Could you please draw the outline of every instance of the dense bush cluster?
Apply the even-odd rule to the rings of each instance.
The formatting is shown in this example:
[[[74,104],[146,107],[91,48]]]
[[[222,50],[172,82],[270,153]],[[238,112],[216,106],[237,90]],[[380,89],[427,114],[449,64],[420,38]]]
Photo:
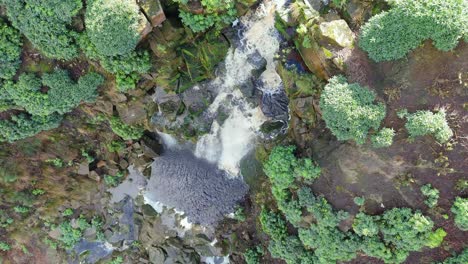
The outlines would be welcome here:
[[[16,73],[21,63],[20,59],[22,44],[21,36],[17,30],[9,26],[0,19],[0,79],[10,80]]]
[[[368,52],[369,56],[376,61],[385,61],[403,58],[408,52],[418,47],[424,40],[431,39],[438,50],[448,51],[454,49],[457,45],[460,38],[466,38],[468,33],[466,15],[468,11],[468,5],[466,1],[462,0],[417,0],[407,1],[393,0],[388,2],[392,5],[392,9],[381,13],[373,17],[362,27],[359,44],[362,49]]]
[[[33,136],[43,131],[53,129],[58,127],[62,119],[60,115],[56,114],[48,116],[30,116],[26,114],[21,114],[19,115],[12,116],[11,120],[5,120],[7,119],[0,120],[0,142],[12,142],[29,137]]]
[[[384,103],[375,103],[375,93],[357,84],[348,84],[346,80],[343,76],[335,76],[329,80],[329,82],[325,87],[320,99],[320,108],[322,112],[322,116],[331,132],[336,136],[338,140],[353,140],[360,144],[365,143],[369,130],[372,129],[377,130],[386,114],[386,109]],[[385,135],[382,135],[382,144],[387,144],[389,138]],[[384,133],[388,133],[385,129]]]
[[[81,77],[76,84],[71,80],[66,71],[62,70],[58,70],[50,74],[44,74],[41,79],[32,74],[22,74],[16,83],[11,82],[5,85],[5,89],[8,93],[12,101],[18,106],[22,107],[29,113],[33,115],[46,116],[57,113],[62,115],[71,111],[82,102],[90,102],[96,99],[97,95],[97,87],[103,83],[103,77],[95,73],[90,73]],[[48,87],[47,94],[42,91],[43,87]]]
[[[94,45],[99,54],[106,56],[114,56],[127,54],[135,49],[140,37],[139,32],[143,19],[136,1],[130,0],[87,0],[87,6],[85,20],[87,34]]]
[[[62,70],[58,70],[49,74],[45,74],[40,78],[32,74],[21,74],[17,82],[9,81],[2,87],[2,98],[9,103],[11,107],[20,108],[27,112],[18,115],[14,115],[9,119],[4,119],[0,121],[0,141],[6,141],[11,142],[28,137],[32,136],[44,130],[49,130],[58,127],[62,119],[62,115],[70,112],[82,102],[90,102],[96,99],[97,95],[97,87],[103,83],[103,77],[95,73],[90,73],[83,76],[76,83],[71,80],[66,71]]]
[[[468,198],[465,198],[457,197],[451,208],[451,212],[455,215],[455,223],[457,227],[461,230],[466,231],[468,231]]]
[[[289,263],[318,263],[323,264],[344,262],[352,260],[360,253],[383,260],[386,263],[403,263],[411,251],[419,251],[424,247],[439,247],[447,233],[442,229],[433,230],[434,224],[431,219],[423,215],[419,211],[415,212],[408,208],[396,208],[389,210],[378,216],[367,215],[363,212],[358,213],[353,220],[352,230],[344,232],[339,227],[343,220],[349,219],[349,214],[344,211],[335,211],[324,197],[314,195],[309,187],[297,188],[297,180],[303,178],[296,173],[297,161],[293,154],[294,147],[276,147],[271,153],[269,158],[264,165],[264,169],[272,184],[272,191],[279,210],[283,213],[287,221],[298,229],[298,237],[288,233],[287,223],[279,214],[263,209],[260,215],[260,222],[263,230],[270,238],[268,249],[273,257],[282,259]],[[309,219],[313,217],[313,221],[303,221],[303,217]]]
[[[139,31],[139,27],[141,24],[141,16],[135,1],[124,0],[120,0],[116,2],[107,0],[92,0],[90,9],[89,7],[86,14],[86,23],[88,30],[78,38],[79,45],[89,59],[99,61],[102,67],[107,71],[115,75],[117,88],[119,91],[124,92],[135,88],[135,84],[142,74],[148,72],[151,67],[150,57],[148,52],[138,52],[134,50],[140,38]],[[107,26],[102,27],[102,23]]]
[[[82,0],[0,0],[0,2],[6,6],[8,19],[12,22],[13,26],[20,30],[40,52],[49,57],[54,58],[68,60],[78,56],[78,51],[75,39],[77,33],[69,29],[72,19],[82,8]]]
[[[418,136],[430,135],[434,136],[437,141],[441,143],[445,143],[453,136],[453,132],[449,126],[446,118],[446,114],[444,110],[441,110],[435,114],[430,111],[418,111],[412,114],[406,113],[408,111],[404,110],[399,113],[399,117],[408,119],[405,126],[412,139]]]
[[[268,159],[264,165],[264,171],[269,178],[272,184],[272,192],[277,202],[279,208],[284,214],[289,222],[296,226],[300,222],[302,213],[298,201],[291,199],[292,196],[291,191],[294,181],[299,180],[303,180],[310,182],[316,179],[321,174],[321,169],[313,164],[312,160],[307,158],[299,159],[294,156],[295,146],[278,146],[273,149]]]
[[[235,20],[237,15],[237,12],[235,8],[235,1],[231,0],[201,0],[204,12],[200,14],[196,14],[189,12],[189,8],[182,8],[189,2],[186,0],[175,0],[175,2],[178,2],[181,7],[179,11],[179,15],[183,23],[187,26],[194,32],[202,32],[214,26],[218,30],[220,30],[227,25]]]

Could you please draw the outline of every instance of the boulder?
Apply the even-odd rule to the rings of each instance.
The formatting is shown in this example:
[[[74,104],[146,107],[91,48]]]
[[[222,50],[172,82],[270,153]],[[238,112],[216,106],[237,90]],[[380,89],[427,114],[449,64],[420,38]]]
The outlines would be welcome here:
[[[195,115],[199,115],[211,104],[213,100],[213,96],[210,91],[206,89],[201,85],[197,85],[183,92],[182,97],[183,102],[186,108],[190,114]]]
[[[177,94],[167,93],[161,88],[157,88],[154,97],[154,101],[158,104],[160,112],[167,118],[170,120],[175,120],[176,116],[178,115],[181,108],[182,107],[183,107],[181,98]]]
[[[291,104],[291,108],[295,115],[299,117],[301,120],[307,124],[314,124],[316,120],[316,114],[314,106],[314,102],[313,97],[307,97],[305,98],[299,98],[292,100]]]
[[[352,47],[354,42],[354,37],[353,33],[349,27],[345,20],[341,19],[340,20],[336,20],[329,22],[322,22],[319,26],[319,32],[324,39],[329,41],[329,44],[334,45],[338,45],[344,48],[347,47]]]
[[[137,0],[137,2],[143,12],[151,25],[153,27],[159,26],[163,22],[167,19],[163,11],[161,4],[159,0]]]
[[[119,114],[120,117],[124,123],[131,125],[143,123],[146,119],[146,114],[145,105],[140,101],[131,101],[126,104],[118,104],[117,106],[117,110]]]
[[[166,255],[163,249],[162,249],[158,247],[150,247],[148,250],[149,259],[150,263],[157,264],[165,263],[164,262],[166,258]]]

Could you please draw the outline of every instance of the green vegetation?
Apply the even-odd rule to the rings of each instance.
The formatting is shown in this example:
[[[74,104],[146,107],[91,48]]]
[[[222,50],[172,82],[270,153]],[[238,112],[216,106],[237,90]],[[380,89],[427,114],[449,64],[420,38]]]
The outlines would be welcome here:
[[[386,114],[386,109],[383,103],[374,104],[375,98],[375,93],[357,84],[348,84],[346,80],[343,76],[335,76],[329,80],[329,82],[325,87],[320,99],[320,107],[322,112],[322,116],[325,121],[327,126],[338,140],[353,140],[360,144],[365,143],[369,130],[372,129],[377,130]],[[385,138],[384,142],[389,141]]]
[[[355,197],[353,200],[355,204],[359,206],[363,206],[365,202],[365,198],[363,197]]]
[[[400,118],[406,118],[407,122],[405,126],[409,134],[411,139],[413,139],[418,136],[432,135],[440,143],[445,143],[453,136],[453,132],[449,126],[446,118],[446,114],[444,110],[441,110],[434,114],[430,111],[424,111],[420,110],[410,115],[406,110],[401,110],[398,114]]]
[[[17,82],[8,81],[3,87],[4,91],[3,97],[8,99],[13,107],[23,109],[29,114],[24,113],[12,115],[10,119],[4,119],[0,120],[0,142],[6,141],[11,142],[32,136],[44,130],[49,130],[58,127],[62,119],[62,115],[70,112],[82,102],[91,102],[95,100],[97,96],[97,87],[103,83],[103,78],[99,75],[95,73],[89,73],[81,77],[77,83],[73,82],[66,71],[62,70],[57,70],[52,73],[46,73],[40,78],[32,74],[25,73],[20,75]],[[45,87],[48,92],[43,92]]]
[[[371,136],[371,140],[373,148],[378,148],[387,147],[391,146],[393,142],[393,138],[395,134],[394,130],[390,128],[383,128],[375,134]]]
[[[235,1],[227,0],[201,0],[201,2],[204,12],[200,14],[191,13],[189,8],[187,7],[188,1],[184,0],[175,0],[175,2],[179,3],[179,15],[183,23],[187,26],[194,32],[202,32],[207,30],[212,27],[219,31],[223,28],[231,23],[236,19],[237,13],[235,6]]]
[[[21,214],[25,214],[29,212],[31,210],[28,207],[20,205],[16,206],[13,208],[15,212]]]
[[[406,1],[392,0],[388,2],[393,6],[390,10],[379,14],[373,17],[361,28],[361,32],[359,45],[363,50],[367,51],[370,57],[377,62],[382,61],[394,60],[402,58],[409,52],[421,45],[424,40],[431,39],[438,50],[448,51],[453,49],[457,46],[459,39],[467,37],[466,14],[468,7],[465,0],[420,0]]]
[[[62,213],[62,216],[66,217],[69,216],[73,215],[74,211],[73,213],[73,209],[69,208],[65,209]]]
[[[422,193],[426,198],[427,199],[423,202],[429,207],[432,208],[436,206],[439,198],[439,191],[435,188],[433,188],[431,184],[425,184],[427,185],[423,185],[420,189]]]
[[[25,114],[20,114],[12,117],[11,116],[11,120],[0,120],[0,142],[12,142],[29,137],[33,136],[43,131],[52,129],[57,128],[60,124],[62,118],[59,114],[55,114],[48,116],[29,116]]]
[[[11,249],[11,246],[5,242],[1,241],[0,242],[0,251],[5,251],[3,252],[8,251]]]
[[[97,87],[103,83],[103,78],[99,75],[95,73],[89,73],[83,76],[75,83],[71,80],[67,72],[63,70],[58,70],[50,74],[44,74],[41,79],[31,74],[22,74],[19,78],[18,82],[6,84],[5,88],[13,102],[18,106],[22,107],[30,114],[38,116],[48,116],[57,113],[61,115],[70,112],[82,102],[91,102],[95,100],[97,96]],[[49,88],[46,94],[40,90],[44,87]]]
[[[113,55],[111,56],[101,53],[92,41],[90,37],[85,34],[81,34],[78,40],[81,48],[89,59],[99,61],[102,67],[107,71],[115,75],[117,88],[119,91],[124,92],[135,88],[135,84],[141,74],[148,72],[151,67],[150,57],[148,52],[144,51],[142,52],[131,50],[126,53]]]
[[[49,57],[66,60],[72,59],[78,55],[78,50],[75,38],[77,33],[69,29],[73,17],[76,16],[82,7],[82,0],[77,0],[0,0],[0,3],[6,6],[8,19],[13,23],[11,24],[22,32],[41,53]]]
[[[121,183],[124,178],[125,174],[121,171],[120,171],[115,175],[105,175],[104,178],[105,183],[109,186],[114,187],[115,187]]]
[[[15,29],[9,26],[4,22],[0,19],[0,79],[10,80],[16,73],[21,63],[20,59],[22,44],[22,40],[19,32]]]
[[[443,262],[439,263],[440,264],[455,264],[468,263],[468,248],[465,248],[459,255],[445,259]]]
[[[297,188],[299,177],[295,176],[294,170],[298,160],[293,156],[294,147],[277,147],[272,150],[269,158],[264,165],[264,169],[272,184],[272,192],[279,210],[283,213],[288,222],[298,229],[299,238],[288,234],[287,222],[278,214],[263,208],[259,218],[263,230],[271,239],[268,249],[273,257],[280,258],[289,263],[333,263],[352,260],[361,252],[367,255],[381,259],[386,263],[403,263],[411,251],[419,251],[426,246],[431,247],[440,246],[446,234],[442,228],[432,231],[434,224],[431,219],[423,215],[418,211],[413,212],[410,208],[396,208],[386,211],[382,215],[374,216],[368,215],[363,212],[358,213],[353,220],[352,231],[342,232],[339,227],[341,222],[349,218],[349,214],[344,211],[335,211],[323,196],[315,196],[309,187]],[[356,204],[363,206],[364,199],[360,197],[355,197]],[[303,217],[308,218],[313,217],[313,222],[304,223]],[[304,215],[304,208],[308,215]]]
[[[87,30],[87,34],[90,40],[94,45],[98,53],[105,56],[109,56],[124,55],[129,53],[134,50],[140,38],[139,31],[143,18],[140,12],[136,1],[128,0],[87,0],[87,6],[85,20]]]
[[[260,260],[263,255],[263,251],[261,247],[257,246],[258,247],[246,249],[248,250],[243,254],[245,262],[248,264],[260,264]]]
[[[123,139],[126,140],[132,140],[139,139],[143,134],[144,130],[142,127],[138,126],[131,126],[124,123],[120,118],[116,117],[112,117],[109,121],[112,131]]]
[[[451,208],[451,212],[455,215],[455,219],[454,220],[456,225],[459,229],[464,231],[468,231],[468,198],[465,198],[457,197],[454,202],[452,207]]]
[[[109,264],[120,264],[124,262],[122,261],[124,261],[122,256],[118,256],[114,258],[109,262],[107,263]]]

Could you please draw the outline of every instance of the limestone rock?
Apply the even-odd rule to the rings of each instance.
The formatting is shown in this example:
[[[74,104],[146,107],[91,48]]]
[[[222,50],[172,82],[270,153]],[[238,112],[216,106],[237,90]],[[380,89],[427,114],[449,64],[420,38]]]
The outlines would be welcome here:
[[[120,117],[124,123],[132,125],[142,123],[146,118],[146,114],[145,105],[140,101],[131,101],[126,104],[118,104],[117,106],[117,110],[119,114]]]
[[[351,47],[354,42],[354,37],[353,33],[346,22],[347,21],[340,19],[342,20],[336,20],[329,22],[322,22],[319,26],[319,31],[322,36],[327,39],[337,44],[342,47]]]

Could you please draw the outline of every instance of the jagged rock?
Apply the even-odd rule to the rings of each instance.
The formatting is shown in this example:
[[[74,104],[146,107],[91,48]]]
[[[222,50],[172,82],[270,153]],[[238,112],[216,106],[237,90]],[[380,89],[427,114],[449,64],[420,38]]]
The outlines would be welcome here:
[[[154,27],[158,26],[163,22],[165,21],[166,17],[161,6],[161,4],[159,0],[137,0],[137,2],[149,21],[152,27]]]
[[[314,124],[316,120],[316,115],[314,107],[314,102],[313,97],[308,97],[304,98],[300,98],[292,100],[291,104],[291,108],[293,111],[295,115],[296,115],[303,121],[307,124]]]
[[[142,102],[138,100],[139,101],[131,101],[125,104],[118,104],[117,106],[117,110],[122,121],[130,125],[142,123],[146,120],[146,113],[145,106]]]
[[[342,47],[351,47],[354,42],[354,37],[353,33],[346,22],[347,21],[340,19],[342,20],[336,20],[329,22],[322,22],[319,26],[319,32],[325,39],[329,40],[331,44],[336,44]]]
[[[165,263],[164,262],[166,258],[166,255],[162,249],[158,247],[151,247],[148,249],[149,259],[150,263],[157,264]]]
[[[306,48],[302,46],[300,48],[300,53],[303,59],[309,70],[315,74],[318,77],[325,80],[329,79],[332,75],[332,68],[330,64],[325,56],[319,46],[314,46],[310,48]]]
[[[80,175],[88,175],[90,171],[89,168],[89,163],[85,161],[86,162],[84,162],[79,165],[77,173]]]
[[[178,95],[176,94],[172,94],[166,93],[163,89],[158,87],[155,92],[154,99],[154,101],[158,104],[160,112],[166,117],[170,120],[174,120],[179,113],[180,110],[182,106],[182,101]]]
[[[193,87],[183,92],[182,97],[183,102],[186,108],[190,114],[195,115],[199,115],[211,104],[213,100],[213,96],[210,91],[205,88],[202,84]]]

